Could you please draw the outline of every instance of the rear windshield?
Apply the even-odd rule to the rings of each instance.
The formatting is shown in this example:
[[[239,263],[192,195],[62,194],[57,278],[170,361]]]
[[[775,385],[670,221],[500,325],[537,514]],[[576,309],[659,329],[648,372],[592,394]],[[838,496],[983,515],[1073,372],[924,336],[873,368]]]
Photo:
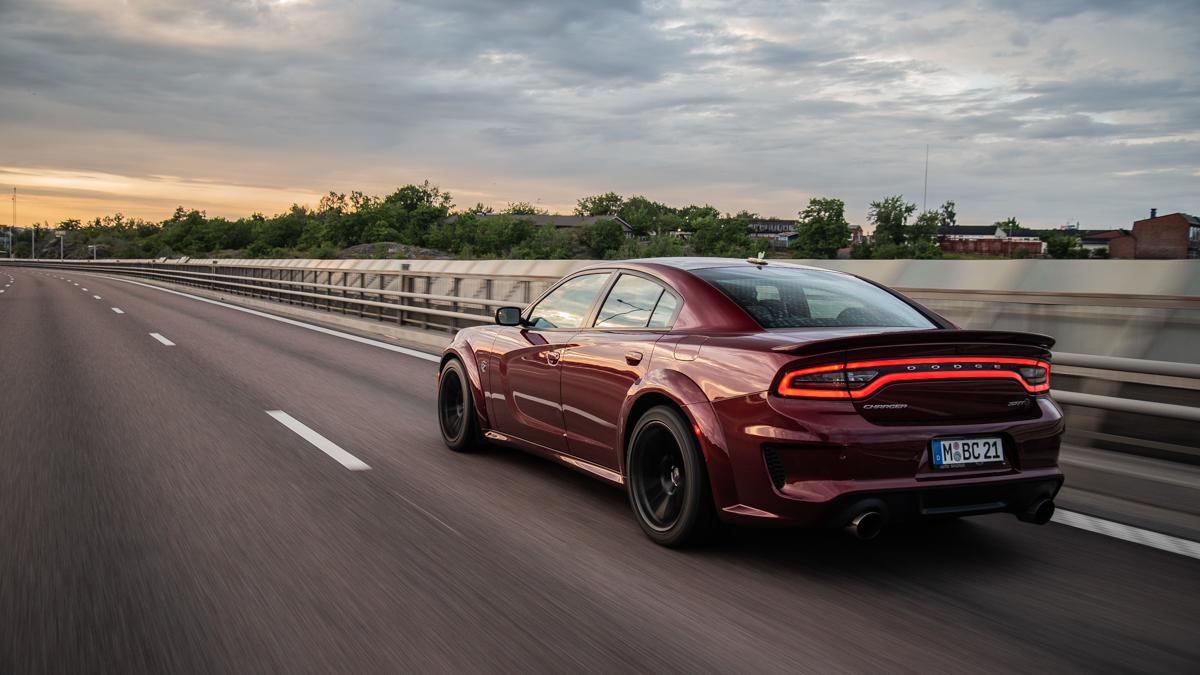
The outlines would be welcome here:
[[[880,288],[851,276],[821,271],[782,267],[727,267],[692,270],[693,274],[703,279],[732,299],[765,328],[832,327],[855,327],[859,326],[933,328],[937,326],[909,304]]]

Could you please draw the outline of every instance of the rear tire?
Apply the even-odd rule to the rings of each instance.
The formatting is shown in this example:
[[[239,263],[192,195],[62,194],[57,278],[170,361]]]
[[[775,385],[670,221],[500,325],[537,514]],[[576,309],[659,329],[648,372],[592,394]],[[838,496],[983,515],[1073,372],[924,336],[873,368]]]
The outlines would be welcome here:
[[[437,406],[439,427],[444,443],[454,452],[470,452],[480,445],[479,429],[474,407],[470,384],[462,362],[455,358],[447,361],[439,374],[438,385]]]
[[[631,504],[639,524],[648,537],[656,543],[669,547],[685,547],[702,543],[712,532],[715,516],[705,462],[697,441],[687,421],[680,412],[670,406],[657,406],[647,411],[637,422],[629,441],[626,466],[627,486]]]

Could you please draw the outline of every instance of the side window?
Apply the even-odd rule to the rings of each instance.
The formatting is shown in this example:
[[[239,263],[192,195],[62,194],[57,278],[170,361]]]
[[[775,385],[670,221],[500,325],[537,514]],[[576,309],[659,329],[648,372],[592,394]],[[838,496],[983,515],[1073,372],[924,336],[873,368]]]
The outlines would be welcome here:
[[[669,328],[679,304],[678,300],[675,296],[668,292],[663,294],[649,322],[649,327],[654,328]]]
[[[598,314],[595,326],[601,328],[626,328],[665,327],[672,317],[677,300],[659,284],[635,275],[623,274],[613,286]]]
[[[597,296],[609,277],[609,272],[578,276],[562,283],[536,305],[530,313],[529,324],[534,328],[580,328],[586,319],[588,312]]]

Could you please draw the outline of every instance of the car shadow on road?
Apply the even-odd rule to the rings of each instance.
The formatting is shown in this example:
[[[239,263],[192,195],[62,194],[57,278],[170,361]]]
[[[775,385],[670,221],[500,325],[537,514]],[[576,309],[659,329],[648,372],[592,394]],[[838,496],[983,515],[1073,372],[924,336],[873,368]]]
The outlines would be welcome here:
[[[782,576],[833,571],[844,574],[877,573],[882,567],[897,575],[927,577],[948,573],[984,572],[1000,567],[1011,568],[1032,562],[1014,543],[1013,534],[1001,526],[1012,516],[1000,514],[971,519],[955,519],[895,525],[872,541],[860,541],[839,529],[800,529],[719,525],[709,543],[680,551],[666,551],[670,555],[686,555],[692,558],[763,566]],[[486,461],[505,466],[502,470],[533,474],[589,503],[592,517],[609,518],[615,527],[628,528],[630,534],[637,534],[650,555],[665,551],[641,536],[625,492],[571,469],[517,449],[493,447],[486,451]]]

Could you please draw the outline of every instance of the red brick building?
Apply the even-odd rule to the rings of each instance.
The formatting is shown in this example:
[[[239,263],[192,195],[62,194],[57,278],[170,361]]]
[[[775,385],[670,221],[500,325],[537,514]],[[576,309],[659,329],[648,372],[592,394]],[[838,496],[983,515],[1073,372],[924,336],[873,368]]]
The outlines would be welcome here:
[[[1200,258],[1200,218],[1182,213],[1176,213],[1160,216],[1152,208],[1150,218],[1135,221],[1131,233],[1123,236],[1111,239],[1109,243],[1109,254],[1110,258],[1169,259]]]
[[[1044,255],[1046,246],[1035,231],[1016,228],[1010,232],[996,225],[989,226],[946,226],[939,229],[938,238],[938,246],[944,252],[1007,257],[1039,257]]]

